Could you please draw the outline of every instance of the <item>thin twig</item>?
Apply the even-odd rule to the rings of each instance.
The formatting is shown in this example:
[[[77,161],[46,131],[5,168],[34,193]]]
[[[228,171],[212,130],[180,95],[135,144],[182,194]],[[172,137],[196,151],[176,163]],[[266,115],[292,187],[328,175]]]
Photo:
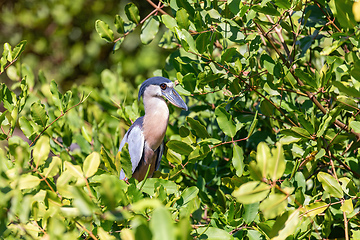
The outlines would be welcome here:
[[[87,229],[77,221],[75,219],[75,223],[82,229],[89,234],[90,237],[95,240],[99,240],[98,239],[92,232]]]

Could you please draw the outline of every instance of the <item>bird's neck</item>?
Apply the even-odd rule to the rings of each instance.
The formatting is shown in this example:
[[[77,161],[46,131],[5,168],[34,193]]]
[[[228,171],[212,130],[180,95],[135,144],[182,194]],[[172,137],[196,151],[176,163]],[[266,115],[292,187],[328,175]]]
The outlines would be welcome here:
[[[146,142],[151,149],[155,150],[159,147],[162,142],[165,135],[168,123],[169,115],[169,110],[165,100],[161,97],[157,97],[149,96],[144,95],[143,99],[145,110],[145,114],[143,122],[143,129],[144,135]]]

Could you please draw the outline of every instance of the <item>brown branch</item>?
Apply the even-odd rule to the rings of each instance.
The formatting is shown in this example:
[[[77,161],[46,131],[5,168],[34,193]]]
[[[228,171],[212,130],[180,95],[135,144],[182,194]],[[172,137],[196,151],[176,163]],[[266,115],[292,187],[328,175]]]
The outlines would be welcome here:
[[[95,240],[99,240],[98,239],[92,232],[87,229],[77,221],[75,219],[75,223],[82,229],[89,234],[90,237]]]
[[[154,4],[151,0],[147,0],[155,9],[150,13],[143,19],[137,24],[136,25],[133,29],[127,32],[120,37],[115,40],[114,39],[114,44],[123,38],[124,38],[129,34],[134,31],[134,29],[138,27],[138,26],[142,24],[151,16],[158,12],[161,12],[162,14],[169,15],[164,11],[161,8],[165,5],[161,6],[160,5],[161,2],[160,1],[158,6]]]
[[[17,61],[18,58],[16,58],[12,60],[4,69],[4,71],[0,72],[0,75],[7,70],[8,67],[12,65],[15,61]]]

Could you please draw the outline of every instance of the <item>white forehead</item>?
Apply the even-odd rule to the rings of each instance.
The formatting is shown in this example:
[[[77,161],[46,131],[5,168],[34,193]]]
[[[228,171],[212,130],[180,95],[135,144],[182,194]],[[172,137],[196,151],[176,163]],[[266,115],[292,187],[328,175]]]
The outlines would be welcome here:
[[[166,83],[168,87],[173,88],[174,87],[174,83],[172,82],[168,82]]]

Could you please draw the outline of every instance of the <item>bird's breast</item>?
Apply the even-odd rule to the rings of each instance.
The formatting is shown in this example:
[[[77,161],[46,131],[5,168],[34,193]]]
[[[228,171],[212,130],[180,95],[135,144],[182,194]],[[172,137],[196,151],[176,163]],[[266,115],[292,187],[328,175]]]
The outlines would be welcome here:
[[[145,96],[144,100],[145,110],[145,115],[143,121],[143,131],[145,140],[148,145],[151,149],[155,150],[159,147],[162,142],[165,135],[168,123],[169,115],[169,110],[165,101],[162,97],[149,97]]]
[[[155,150],[159,147],[163,140],[165,135],[168,123],[168,115],[166,116],[160,115],[162,116],[151,115],[149,116],[145,116],[143,127],[145,141],[151,149]]]

